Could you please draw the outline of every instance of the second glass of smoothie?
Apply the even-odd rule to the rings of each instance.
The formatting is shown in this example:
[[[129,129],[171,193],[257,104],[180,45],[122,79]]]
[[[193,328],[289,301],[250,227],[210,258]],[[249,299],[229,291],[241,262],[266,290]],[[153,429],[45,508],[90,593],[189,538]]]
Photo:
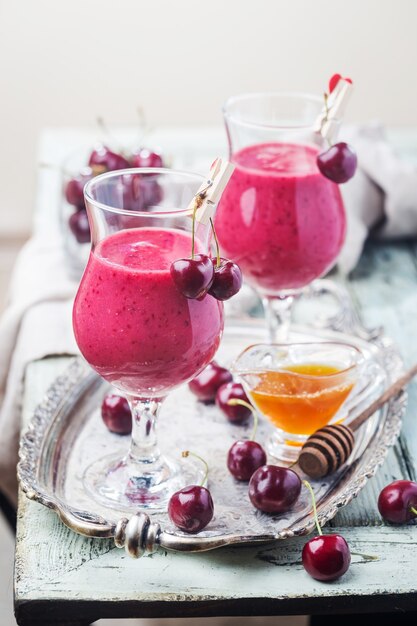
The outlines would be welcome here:
[[[216,229],[222,251],[240,265],[247,283],[259,293],[263,301],[271,341],[287,341],[292,301],[300,290],[328,271],[336,260],[345,237],[345,214],[339,187],[321,174],[316,163],[317,154],[326,147],[323,139],[314,126],[323,106],[323,99],[301,94],[259,94],[242,95],[230,98],[223,109],[229,141],[230,159],[235,164],[235,170],[219,205],[216,220]]]

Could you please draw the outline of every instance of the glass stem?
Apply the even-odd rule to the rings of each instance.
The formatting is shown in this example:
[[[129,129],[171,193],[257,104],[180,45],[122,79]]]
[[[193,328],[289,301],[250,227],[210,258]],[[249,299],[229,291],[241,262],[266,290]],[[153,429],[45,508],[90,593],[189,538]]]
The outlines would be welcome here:
[[[130,448],[127,457],[127,461],[135,466],[142,465],[147,465],[149,470],[149,465],[158,461],[161,455],[157,442],[156,431],[156,421],[162,402],[160,399],[141,399],[128,397],[129,404],[132,412],[132,431]]]
[[[294,295],[282,296],[284,297],[274,296],[267,296],[262,299],[263,306],[264,308],[270,343],[284,343],[288,341],[289,337],[289,333],[292,314],[292,308],[294,300]]]

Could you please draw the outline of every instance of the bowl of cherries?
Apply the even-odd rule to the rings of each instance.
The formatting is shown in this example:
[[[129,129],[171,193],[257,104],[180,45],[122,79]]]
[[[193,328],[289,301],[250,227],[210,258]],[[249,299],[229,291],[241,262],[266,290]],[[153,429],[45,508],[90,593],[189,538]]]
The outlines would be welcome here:
[[[86,183],[94,177],[100,174],[111,171],[131,168],[160,167],[166,167],[166,160],[159,151],[144,147],[127,151],[115,151],[105,144],[101,143],[82,156],[78,153],[70,158],[64,165],[62,170],[63,178],[63,199],[61,215],[61,219],[65,248],[71,271],[75,276],[79,277],[83,270],[87,261],[90,245],[90,230],[84,201],[83,190]],[[161,199],[161,191],[157,182],[150,177],[142,177],[139,185],[137,177],[126,175],[123,180],[123,197],[125,208],[134,211],[146,210],[147,206],[158,203]]]

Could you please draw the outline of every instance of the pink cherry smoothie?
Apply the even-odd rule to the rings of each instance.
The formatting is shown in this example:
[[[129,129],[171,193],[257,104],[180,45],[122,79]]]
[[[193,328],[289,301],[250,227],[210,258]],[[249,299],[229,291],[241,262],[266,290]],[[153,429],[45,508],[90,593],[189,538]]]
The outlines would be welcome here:
[[[124,392],[146,397],[161,397],[174,387],[191,379],[212,360],[220,341],[224,322],[222,304],[209,295],[200,301],[187,299],[178,291],[169,273],[172,260],[189,256],[191,251],[191,238],[188,232],[173,229],[137,228],[117,232],[102,240],[92,251],[75,300],[73,312],[73,324],[76,340],[85,359],[100,375]]]
[[[223,254],[235,260],[240,266],[248,283],[266,294],[274,295],[281,291],[301,288],[326,272],[335,261],[343,243],[345,234],[345,215],[341,196],[338,186],[323,176],[316,165],[317,148],[312,146],[286,143],[266,143],[246,147],[233,155],[232,160],[236,167],[231,179],[223,194],[218,210],[215,224]]]

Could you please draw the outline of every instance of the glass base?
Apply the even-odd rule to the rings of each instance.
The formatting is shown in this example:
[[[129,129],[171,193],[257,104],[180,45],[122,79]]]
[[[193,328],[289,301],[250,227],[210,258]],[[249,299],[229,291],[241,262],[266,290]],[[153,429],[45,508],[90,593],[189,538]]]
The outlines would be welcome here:
[[[301,448],[307,439],[309,435],[296,435],[287,433],[279,429],[275,429],[273,434],[269,438],[266,445],[267,452],[276,459],[288,463],[294,463],[298,458]]]
[[[89,466],[84,473],[83,480],[86,489],[92,498],[104,506],[130,513],[148,509],[157,510],[166,510],[169,498],[175,491],[192,484],[200,484],[204,476],[204,470],[188,460],[182,463],[167,457],[161,457],[156,461],[149,464],[132,462],[127,455],[122,459],[117,455],[111,455],[100,459]]]

